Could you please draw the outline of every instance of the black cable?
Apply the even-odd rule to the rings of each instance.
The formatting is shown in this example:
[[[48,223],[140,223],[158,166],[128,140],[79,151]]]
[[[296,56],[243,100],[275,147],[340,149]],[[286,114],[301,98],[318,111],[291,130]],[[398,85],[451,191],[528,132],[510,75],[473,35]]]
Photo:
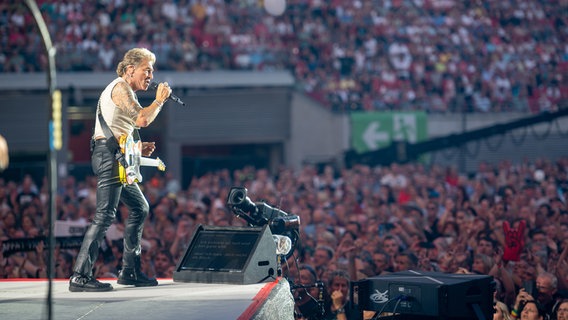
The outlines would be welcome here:
[[[318,299],[317,299],[310,294],[308,290],[303,291],[306,293],[308,297],[309,297],[314,301],[317,303],[318,301]],[[314,285],[315,287],[315,284]]]
[[[283,235],[287,236],[290,235],[289,238],[291,239],[292,245],[292,246],[289,253],[284,256],[286,260],[287,259],[295,252],[295,250],[301,243],[300,237],[299,230],[292,230],[286,234]]]
[[[402,297],[401,295],[400,299],[396,300],[398,301],[396,302],[392,312],[393,315],[396,315],[396,310],[398,307],[400,303],[400,301],[404,300],[402,298]]]
[[[323,318],[325,314],[325,306],[323,296],[323,291],[325,287],[322,281],[316,281],[314,284],[310,285],[292,285],[291,287],[291,291],[293,291],[297,289],[304,289],[304,291],[309,298],[317,304],[319,311],[318,309],[317,319],[323,319]],[[318,294],[318,299],[311,295],[307,289],[313,288],[317,288],[316,287],[319,289]]]
[[[293,289],[293,281],[290,281],[290,266],[288,262],[288,259],[286,259],[286,264],[288,273],[288,277],[287,277],[283,275],[284,278],[289,282],[290,286],[290,291],[292,292],[296,289]],[[292,254],[293,260],[298,271],[299,274],[299,265],[297,259],[297,258],[293,252]],[[296,305],[296,301],[294,301],[294,305]],[[296,310],[293,312],[296,313]],[[293,308],[296,309],[296,308],[297,307]]]
[[[290,280],[289,275],[290,277],[290,266],[286,258],[286,262],[288,273],[288,277],[283,275],[290,284],[291,293],[298,288],[302,288],[306,289],[308,287],[313,287],[318,286],[320,289],[319,293],[319,297],[323,299],[323,293],[324,287],[323,282],[317,280],[317,275],[316,277],[316,281],[313,286],[301,286],[294,288],[294,282]],[[299,231],[296,235],[297,237],[296,246],[291,250],[294,263],[299,275],[300,271],[298,260],[294,252],[296,247],[301,247],[301,239],[299,236]],[[306,290],[306,294],[314,301],[319,304],[318,300],[314,297]],[[319,307],[322,312],[320,316],[323,317],[325,313],[325,308],[321,306]],[[322,283],[320,288],[319,283]]]
[[[288,273],[288,277],[287,277],[283,275],[283,277],[287,279],[290,283],[289,275],[290,277],[290,264],[288,263],[288,259],[284,259],[286,260],[286,264]],[[298,272],[299,274],[299,266],[296,255],[294,254],[292,254],[293,260],[295,265]],[[293,284],[293,281],[292,282]]]
[[[380,316],[383,312],[389,303],[395,300],[401,301],[400,300],[405,296],[397,296],[397,297],[390,299],[386,302],[385,303],[379,311],[375,313],[371,319],[372,320],[380,319],[379,318]],[[398,302],[397,303],[398,305]]]

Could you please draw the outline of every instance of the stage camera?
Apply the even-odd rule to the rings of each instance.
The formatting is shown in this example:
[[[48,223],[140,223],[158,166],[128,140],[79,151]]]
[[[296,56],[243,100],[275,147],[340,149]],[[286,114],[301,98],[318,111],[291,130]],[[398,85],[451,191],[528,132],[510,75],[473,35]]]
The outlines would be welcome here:
[[[247,213],[252,214],[256,213],[257,209],[256,206],[250,199],[247,195],[247,189],[243,187],[233,187],[230,191],[228,197],[227,203],[233,210],[235,209],[240,210]]]
[[[252,226],[262,226],[269,224],[271,231],[275,234],[281,234],[287,231],[299,230],[300,222],[299,216],[289,214],[279,209],[273,207],[263,202],[254,203],[247,195],[247,189],[243,187],[232,187],[228,194],[227,204],[238,217],[242,218]]]
[[[299,216],[287,213],[279,209],[273,207],[263,202],[253,202],[247,195],[247,189],[243,187],[232,187],[227,198],[227,205],[237,217],[244,219],[251,227],[261,227],[268,224],[273,235],[284,235],[290,238],[294,247],[299,236],[300,218]]]
[[[295,215],[290,215],[292,216],[280,217],[274,218],[270,223],[270,227],[274,234],[281,234],[287,231],[294,230],[298,230],[300,225],[300,219],[299,217]]]

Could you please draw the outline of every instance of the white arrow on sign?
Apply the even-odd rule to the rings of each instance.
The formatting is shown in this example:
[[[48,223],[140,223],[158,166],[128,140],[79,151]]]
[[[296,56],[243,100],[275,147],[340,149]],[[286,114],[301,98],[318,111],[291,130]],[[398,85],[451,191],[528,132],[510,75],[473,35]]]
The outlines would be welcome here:
[[[389,141],[390,139],[389,133],[385,131],[377,131],[380,127],[380,123],[376,121],[372,121],[365,130],[363,134],[363,140],[368,148],[371,150],[374,150],[378,148],[378,143],[384,142],[385,143]]]

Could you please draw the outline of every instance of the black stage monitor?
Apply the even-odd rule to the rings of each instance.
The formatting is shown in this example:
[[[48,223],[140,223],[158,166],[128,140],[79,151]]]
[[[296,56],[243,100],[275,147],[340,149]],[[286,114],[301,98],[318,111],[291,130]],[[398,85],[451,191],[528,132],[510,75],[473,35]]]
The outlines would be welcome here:
[[[187,282],[214,283],[245,284],[257,283],[272,280],[276,277],[276,246],[270,230],[267,226],[261,227],[220,227],[199,225],[196,230],[184,255],[178,264],[173,276],[174,281]]]
[[[361,312],[365,310],[383,313],[401,319],[457,319],[490,320],[493,316],[493,294],[495,287],[492,277],[486,275],[452,274],[433,272],[423,272],[409,270],[369,278],[353,283],[351,292],[355,307]]]

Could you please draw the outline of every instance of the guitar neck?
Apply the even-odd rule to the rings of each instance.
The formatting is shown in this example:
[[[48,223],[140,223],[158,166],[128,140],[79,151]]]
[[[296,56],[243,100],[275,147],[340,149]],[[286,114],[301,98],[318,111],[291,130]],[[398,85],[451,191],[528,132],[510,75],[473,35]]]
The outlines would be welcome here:
[[[140,157],[140,166],[145,166],[156,167],[160,170],[163,171],[165,170],[165,166],[163,162],[158,158],[154,159],[146,157]]]

